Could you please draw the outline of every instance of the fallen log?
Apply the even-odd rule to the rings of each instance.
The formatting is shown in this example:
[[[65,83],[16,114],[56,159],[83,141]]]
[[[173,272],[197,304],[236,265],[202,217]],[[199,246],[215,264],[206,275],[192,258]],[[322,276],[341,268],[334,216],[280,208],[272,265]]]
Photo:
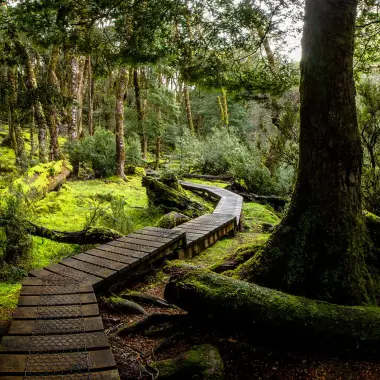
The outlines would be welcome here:
[[[59,161],[57,162],[50,162],[45,164],[41,164],[30,168],[24,176],[13,181],[9,189],[4,192],[3,195],[7,193],[22,193],[25,199],[32,201],[37,201],[42,199],[50,192],[60,187],[71,173],[72,167],[63,161]]]
[[[62,243],[83,245],[88,244],[103,244],[113,240],[115,240],[123,236],[123,235],[116,231],[105,227],[101,227],[95,226],[79,231],[74,232],[60,231],[53,230],[42,226],[39,226],[29,221],[24,221],[25,227],[27,232],[31,235],[40,237],[55,241]]]
[[[380,307],[359,307],[342,306],[291,295],[278,291],[213,273],[205,270],[184,268],[177,266],[175,270],[175,274],[167,285],[165,291],[165,299],[187,311],[189,315],[210,322],[213,327],[219,326],[225,331],[243,332],[245,336],[256,336],[264,334],[266,341],[281,342],[285,345],[299,343],[314,346],[318,343],[331,346],[337,346],[347,348],[372,348],[378,346],[380,342]]]

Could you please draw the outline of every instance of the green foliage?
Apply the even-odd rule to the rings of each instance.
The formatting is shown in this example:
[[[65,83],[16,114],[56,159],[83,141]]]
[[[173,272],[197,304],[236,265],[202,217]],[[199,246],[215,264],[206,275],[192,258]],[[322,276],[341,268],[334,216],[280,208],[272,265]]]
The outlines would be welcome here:
[[[3,236],[3,251],[2,260],[9,264],[18,264],[27,260],[30,255],[32,247],[32,241],[26,230],[24,219],[26,212],[25,204],[22,193],[14,192],[7,196],[3,203],[2,208],[0,211],[0,225],[3,230],[2,238]]]
[[[141,146],[139,138],[136,134],[132,134],[132,135],[127,137],[125,142],[126,150],[126,162],[128,165],[139,166],[143,163],[142,157]]]

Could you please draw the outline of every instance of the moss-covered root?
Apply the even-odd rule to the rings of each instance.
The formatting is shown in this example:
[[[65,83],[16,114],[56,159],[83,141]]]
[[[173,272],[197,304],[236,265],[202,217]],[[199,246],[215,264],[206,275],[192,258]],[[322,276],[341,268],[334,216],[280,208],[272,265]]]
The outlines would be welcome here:
[[[171,380],[180,379],[184,380],[197,378],[205,380],[220,380],[224,379],[224,367],[222,359],[217,348],[208,344],[197,346],[195,346],[190,350],[170,359],[154,362],[151,365],[154,369],[158,371],[159,379]]]
[[[114,312],[120,313],[141,314],[147,314],[144,308],[134,302],[123,299],[123,298],[113,296],[111,297],[103,297],[100,299],[100,303],[101,307],[106,308]]]
[[[170,308],[173,306],[169,304],[165,301],[165,300],[146,293],[141,292],[137,291],[127,290],[120,294],[121,298],[134,301],[139,302],[146,304],[164,308]]]
[[[340,346],[355,347],[358,343],[362,346],[370,347],[380,345],[380,308],[374,307],[359,307],[342,306],[291,295],[243,281],[234,279],[203,270],[185,268],[180,272],[179,267],[176,274],[165,288],[165,299],[181,307],[192,315],[205,320],[210,319],[215,324],[222,324],[223,329],[231,329],[235,331],[243,331],[246,335],[261,333],[268,339],[272,338],[278,341],[290,341],[311,344],[328,340]]]
[[[199,203],[193,201],[182,192],[174,189],[150,177],[142,177],[142,184],[146,189],[147,195],[150,203],[161,208],[166,212],[176,211],[181,212],[190,217],[194,217],[199,216],[206,211],[205,207]]]
[[[141,320],[137,322],[131,324],[125,327],[123,327],[118,331],[118,335],[125,336],[130,334],[134,334],[141,333],[144,335],[148,335],[147,332],[153,327],[165,325],[169,324],[173,326],[180,324],[183,324],[187,322],[187,315],[179,314],[160,314],[152,314]]]

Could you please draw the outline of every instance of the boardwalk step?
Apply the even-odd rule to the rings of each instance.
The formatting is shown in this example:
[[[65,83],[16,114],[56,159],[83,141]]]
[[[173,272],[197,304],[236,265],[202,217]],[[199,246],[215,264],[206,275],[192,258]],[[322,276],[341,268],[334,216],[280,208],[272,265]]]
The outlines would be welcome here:
[[[19,354],[0,354],[0,374],[13,373],[17,375],[25,374],[29,376],[36,374],[61,374],[77,372],[82,372],[86,370],[92,371],[102,369],[108,369],[115,368],[115,363],[111,351],[109,350],[103,350],[87,352],[64,353],[56,354],[35,354],[31,355]]]

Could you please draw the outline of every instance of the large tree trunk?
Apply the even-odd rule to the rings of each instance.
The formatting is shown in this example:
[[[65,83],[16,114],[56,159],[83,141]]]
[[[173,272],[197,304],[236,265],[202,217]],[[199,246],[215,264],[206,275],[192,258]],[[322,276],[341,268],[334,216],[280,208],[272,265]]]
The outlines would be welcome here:
[[[56,106],[54,103],[54,96],[45,107],[46,111],[46,116],[50,134],[50,151],[49,155],[51,160],[59,160],[60,156],[58,137],[59,137],[59,132],[57,123],[58,115]],[[47,80],[48,88],[52,89],[54,92],[58,92],[59,88],[58,80],[56,74],[56,69],[59,57],[59,48],[57,45],[53,45],[49,65],[48,64]]]
[[[119,70],[119,73],[116,90],[116,100],[115,117],[116,123],[115,127],[116,145],[116,155],[117,175],[124,179],[125,177],[124,169],[125,165],[125,158],[126,154],[125,150],[124,133],[124,99],[127,88],[128,82],[128,71],[125,67],[121,66]]]
[[[355,21],[357,0],[307,0],[302,44],[303,54],[301,65],[301,121],[299,171],[296,187],[287,213],[262,252],[255,255],[240,271],[242,277],[256,283],[297,294],[344,304],[374,303],[374,292],[371,277],[365,263],[366,230],[363,221],[361,206],[361,182],[362,148],[356,119],[355,90],[353,76],[353,56]]]

